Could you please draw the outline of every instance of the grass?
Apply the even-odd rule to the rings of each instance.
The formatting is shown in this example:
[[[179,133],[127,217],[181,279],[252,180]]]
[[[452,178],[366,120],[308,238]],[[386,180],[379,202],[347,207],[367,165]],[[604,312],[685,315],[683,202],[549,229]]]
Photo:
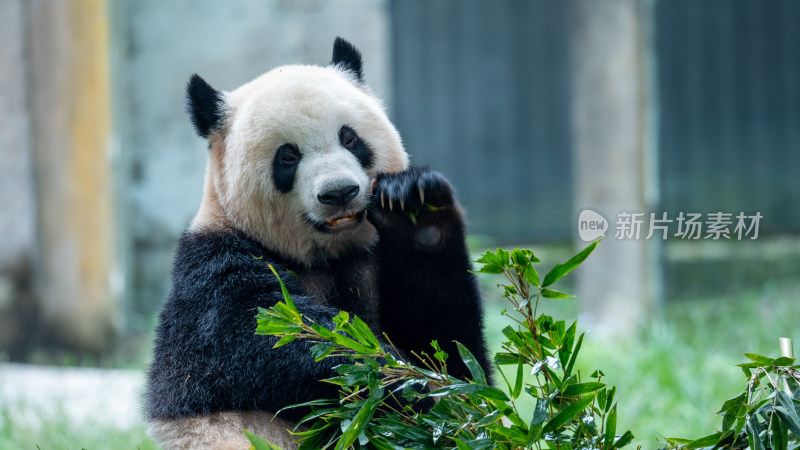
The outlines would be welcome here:
[[[777,284],[768,284],[723,297],[688,298],[669,302],[665,307],[661,318],[656,319],[633,336],[600,338],[587,333],[577,364],[584,377],[599,368],[606,374],[603,381],[616,386],[619,409],[618,430],[630,429],[637,438],[633,441],[646,449],[663,448],[658,436],[697,438],[713,433],[722,421],[715,413],[725,400],[742,392],[745,386],[744,374],[734,365],[746,361],[742,354],[749,352],[779,357],[778,337],[789,337],[800,344],[800,329],[796,319],[800,317],[800,281],[787,281]],[[503,299],[488,302],[486,334],[492,351],[499,349],[501,342],[500,330],[511,322],[499,313],[506,306]],[[575,300],[560,300],[558,304],[545,304],[545,312],[561,319],[575,320]],[[533,402],[520,405],[522,410],[532,412]]]
[[[0,449],[79,449],[96,450],[135,449],[148,450],[157,448],[154,442],[146,436],[143,426],[138,426],[132,429],[120,429],[100,423],[74,423],[58,405],[54,405],[45,411],[23,404],[11,404],[0,400]],[[97,415],[103,415],[100,410]]]

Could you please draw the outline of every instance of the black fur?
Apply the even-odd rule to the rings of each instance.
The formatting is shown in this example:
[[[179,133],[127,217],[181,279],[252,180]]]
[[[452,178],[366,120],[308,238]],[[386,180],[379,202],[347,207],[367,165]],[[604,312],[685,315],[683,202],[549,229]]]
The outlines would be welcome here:
[[[373,163],[373,151],[365,141],[363,141],[351,127],[345,125],[340,129],[339,134],[340,144],[351,152],[359,161],[362,166],[366,169],[370,168]]]
[[[376,206],[369,211],[368,218],[378,229],[380,238],[376,251],[381,308],[380,315],[384,330],[398,347],[404,351],[431,352],[430,341],[435,339],[450,356],[448,363],[450,373],[458,377],[469,377],[469,372],[461,361],[454,341],[460,342],[472,352],[491,381],[491,369],[482,332],[482,311],[479,288],[472,272],[465,240],[465,233],[461,210],[454,199],[454,193],[448,181],[439,173],[426,168],[413,168],[405,172],[379,175],[373,195]],[[424,202],[420,195],[420,190],[424,191]],[[414,214],[414,222],[408,215]]]
[[[298,149],[292,144],[284,144],[278,148],[274,157],[272,168],[273,182],[277,190],[284,193],[290,192],[293,188],[294,181],[298,165],[302,157]]]
[[[362,57],[359,51],[350,43],[340,37],[336,37],[334,44],[331,65],[340,67],[353,73],[359,82],[363,82],[362,61]]]
[[[215,129],[222,125],[224,102],[222,94],[211,86],[197,74],[193,74],[191,77],[186,89],[187,111],[198,135],[205,138]]]
[[[332,367],[343,361],[335,359],[315,363],[310,355],[308,342],[298,342],[273,350],[275,338],[255,335],[257,307],[270,307],[282,298],[278,281],[266,265],[271,262],[285,282],[298,308],[308,317],[325,326],[333,326],[331,319],[338,311],[339,304],[322,305],[315,299],[303,295],[296,278],[286,271],[286,262],[239,232],[205,233],[185,233],[180,239],[173,268],[173,286],[159,318],[155,341],[154,356],[149,374],[145,413],[152,418],[175,418],[231,410],[265,410],[274,412],[287,405],[315,398],[335,398],[337,390],[335,386],[317,381],[332,375]],[[285,416],[297,420],[303,411],[289,411]]]
[[[337,387],[316,381],[333,375],[332,368],[343,361],[329,358],[315,363],[309,353],[310,343],[299,340],[274,350],[275,338],[255,335],[257,307],[270,307],[282,298],[278,282],[267,266],[268,261],[277,269],[302,314],[324,326],[333,327],[331,319],[341,308],[361,316],[378,334],[384,330],[407,357],[411,350],[430,352],[429,341],[435,338],[450,355],[450,373],[459,377],[469,376],[452,341],[457,340],[469,348],[489,375],[490,368],[483,339],[479,292],[469,265],[462,220],[448,183],[439,173],[424,169],[413,169],[402,173],[378,176],[375,194],[393,197],[393,210],[376,204],[367,217],[379,229],[380,241],[372,253],[361,248],[337,261],[321,261],[317,269],[306,269],[282,258],[240,232],[186,232],[180,239],[174,263],[172,289],[159,317],[153,359],[148,378],[145,407],[148,418],[175,418],[231,410],[278,410],[287,405],[319,398],[336,398]],[[415,225],[399,207],[399,198],[404,198],[405,207],[421,207]],[[439,209],[432,211],[423,208],[417,188],[425,189],[425,204],[432,203]],[[306,291],[308,277],[324,280],[313,284],[320,298]],[[291,410],[283,414],[294,421],[307,411]],[[438,241],[423,237],[433,229],[438,230]]]

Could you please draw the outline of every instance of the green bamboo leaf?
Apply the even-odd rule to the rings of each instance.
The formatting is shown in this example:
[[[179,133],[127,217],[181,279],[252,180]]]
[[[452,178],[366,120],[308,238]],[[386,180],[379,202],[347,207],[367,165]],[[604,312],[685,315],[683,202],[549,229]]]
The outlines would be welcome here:
[[[338,400],[330,399],[319,399],[297,404],[290,405],[282,408],[275,413],[276,416],[282,412],[286,410],[300,407],[323,406],[329,406],[338,404]]]
[[[573,419],[583,412],[583,411],[594,399],[595,395],[587,395],[574,403],[563,409],[545,425],[542,432],[545,434],[556,430],[560,427]]]
[[[616,406],[613,406],[607,416],[605,424],[604,450],[612,450],[614,442],[616,432],[617,410]]]
[[[574,397],[586,394],[597,391],[604,388],[606,386],[604,383],[594,382],[586,382],[582,383],[576,383],[568,385],[563,391],[563,397]]]
[[[543,287],[549,286],[567,274],[579,265],[593,252],[595,248],[602,239],[593,242],[565,263],[556,264],[546,275],[541,285]]]
[[[634,436],[631,431],[626,431],[620,438],[615,441],[613,448],[621,448],[627,445],[633,441],[634,437]]]
[[[502,249],[498,249],[498,253],[496,254],[490,251],[487,251],[475,262],[483,265],[477,270],[473,272],[480,273],[499,274],[503,273],[508,262],[508,257],[504,261],[499,254]]]
[[[365,322],[357,316],[354,316],[352,324],[352,330],[355,337],[365,344],[375,349],[379,349],[380,345],[378,340],[372,331]]]
[[[412,426],[404,423],[398,420],[385,417],[380,417],[375,419],[375,422],[389,430],[397,437],[401,439],[406,439],[419,444],[429,445],[429,441],[432,441],[432,435],[426,432],[424,428],[416,426]]]
[[[544,424],[548,416],[547,408],[550,403],[550,399],[538,398],[534,410],[529,428],[527,445],[531,445],[542,437]]]
[[[597,399],[599,409],[605,411],[605,407],[607,398],[608,391],[606,390],[600,390],[597,395],[596,399]]]
[[[527,431],[517,426],[513,426],[508,428],[499,423],[487,427],[493,435],[497,435],[502,438],[501,440],[508,440],[519,446],[523,445],[527,440]],[[497,439],[497,436],[494,437]]]
[[[295,431],[294,433],[301,442],[298,450],[318,450],[324,448],[328,448],[339,434],[337,430],[338,421],[332,421],[328,422],[321,420],[317,420],[308,431]]]
[[[565,367],[565,376],[570,376],[573,369],[578,355],[581,348],[585,333],[582,333],[578,338],[572,351],[569,361]]]
[[[471,450],[471,449],[468,444],[465,443],[465,442],[458,438],[454,438],[458,450]]]
[[[368,347],[358,342],[351,338],[339,333],[331,333],[329,338],[335,343],[363,354],[372,354],[374,349]]]
[[[277,318],[283,319],[289,323],[298,324],[302,324],[301,317],[297,311],[297,310],[282,302],[278,302],[271,308]]]
[[[502,411],[499,410],[495,410],[488,414],[478,421],[475,425],[476,428],[486,426],[494,423],[501,419],[504,415]]]
[[[288,324],[284,322],[274,321],[266,323],[258,329],[257,328],[256,334],[263,335],[283,335],[296,334],[302,331],[301,328],[293,324]]]
[[[336,445],[334,450],[343,450],[349,448],[359,437],[372,417],[383,399],[384,388],[378,388],[369,393],[370,395],[356,415],[343,431],[342,435]]]
[[[456,441],[457,449],[460,450],[464,449],[467,450],[482,450],[495,448],[496,444],[494,440],[486,438],[476,439],[465,441],[461,441],[460,439]]]
[[[541,288],[541,295],[546,298],[553,299],[562,299],[573,298],[574,296],[569,294],[545,288]]]
[[[316,409],[309,413],[298,421],[295,425],[295,430],[302,424],[330,414],[333,415],[340,411],[337,406],[333,408],[328,408]]]
[[[504,352],[497,352],[494,357],[494,362],[498,365],[508,365],[517,364],[519,357],[515,354]]]
[[[515,330],[510,326],[506,326],[502,331],[503,335],[512,343],[519,349],[526,349],[527,345],[524,339],[521,335],[521,333]],[[517,359],[519,358],[515,358],[515,364]]]
[[[297,338],[297,335],[291,334],[285,334],[287,335],[283,335],[273,347],[273,348],[277,348],[287,344],[293,341]]]
[[[786,357],[780,357],[774,360],[773,360],[771,365],[775,367],[784,367],[791,366],[794,364],[795,360],[794,358]]]
[[[269,442],[264,438],[253,433],[246,429],[241,429],[251,444],[251,449],[256,450],[281,450],[281,448]]]
[[[297,313],[297,309],[291,298],[291,297],[285,285],[280,277],[277,272],[271,264],[267,264],[269,268],[278,280],[280,285],[284,300],[287,305],[293,310]]]
[[[507,266],[509,265],[510,261],[510,253],[502,248],[498,248],[496,253],[498,260],[502,265]]]
[[[735,408],[737,411],[745,400],[746,396],[746,393],[742,393],[725,401],[720,409],[716,414],[720,414],[729,411]]]
[[[785,408],[790,414],[794,421],[800,422],[796,410],[796,406],[793,400],[789,395],[782,391],[778,390],[776,393],[776,398],[781,407]]]
[[[614,403],[614,399],[616,391],[616,386],[614,386],[609,390],[607,391],[606,406],[605,404],[604,412],[608,412]]]
[[[721,431],[724,432],[728,432],[733,426],[737,420],[740,416],[740,412],[745,409],[744,404],[739,404],[738,406],[730,408],[724,413]]]
[[[518,363],[516,375],[515,384],[513,389],[511,393],[510,392],[512,400],[516,400],[519,396],[521,392],[523,383],[524,373],[523,375],[524,359],[520,356]]]
[[[446,429],[446,425],[445,421],[440,419],[434,422],[432,429],[433,443],[436,444],[439,439],[444,434]]]
[[[797,414],[793,400],[785,392],[778,390],[780,391],[776,391],[776,398],[779,405],[774,408],[775,412],[788,429],[795,437],[800,438],[800,419]]]
[[[315,361],[319,361],[332,353],[337,348],[337,344],[332,342],[322,342],[312,346],[310,350],[313,357],[314,357]]]
[[[373,435],[369,435],[369,442],[370,446],[378,450],[406,450],[406,448],[395,444],[379,436]]]
[[[723,436],[723,433],[714,433],[716,434],[709,435],[696,440],[691,441],[684,447],[688,450],[699,449],[716,445],[720,440]]]
[[[562,367],[566,368],[568,364],[573,350],[573,346],[575,342],[575,338],[576,332],[577,322],[573,322],[571,326],[567,329],[561,345],[558,351],[559,357]],[[570,374],[566,374],[567,376]]]
[[[663,439],[668,443],[672,444],[676,446],[681,446],[686,445],[692,442],[690,439],[680,438],[673,438],[662,436],[660,437]]]
[[[783,422],[782,418],[781,420],[772,420],[770,424],[772,445],[772,450],[787,450],[788,446],[788,429]]]
[[[477,361],[473,354],[464,346],[459,341],[455,341],[460,357],[470,372],[473,381],[482,384],[487,384],[485,373],[483,369]]]
[[[752,353],[746,353],[743,355],[755,363],[761,366],[771,366],[775,359],[764,356]]]
[[[445,386],[427,394],[425,396],[436,397],[451,395],[476,395],[483,398],[504,401],[509,401],[509,399],[503,391],[493,387],[485,385],[468,383],[458,383]]]
[[[550,325],[549,329],[547,331],[551,342],[554,346],[558,348],[562,347],[563,342],[566,336],[566,328],[565,321],[557,321]]]
[[[524,279],[533,286],[538,287],[540,282],[539,275],[532,263],[528,263],[523,266],[522,274]]]
[[[749,445],[751,450],[766,450],[766,449],[760,437],[762,431],[759,423],[758,422],[757,416],[753,415],[747,420],[746,429],[748,440]]]

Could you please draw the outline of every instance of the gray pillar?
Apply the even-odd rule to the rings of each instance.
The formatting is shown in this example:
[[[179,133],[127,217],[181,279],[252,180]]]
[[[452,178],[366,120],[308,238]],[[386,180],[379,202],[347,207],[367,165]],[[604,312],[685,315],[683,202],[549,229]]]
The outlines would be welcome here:
[[[20,357],[29,342],[28,336],[36,310],[35,303],[31,297],[31,265],[33,261],[36,237],[35,226],[35,194],[31,153],[31,129],[28,100],[27,17],[24,0],[5,0],[0,3],[0,97],[0,206],[0,291],[0,353],[8,353],[14,359]]]
[[[30,14],[31,111],[37,187],[38,243],[40,258],[35,267],[36,283],[42,322],[38,330],[45,343],[80,351],[100,352],[112,348],[117,331],[116,301],[111,292],[111,274],[114,269],[112,189],[108,151],[110,116],[108,53],[108,19],[107,0],[91,2],[71,2],[36,0],[28,2]]]
[[[656,268],[651,246],[658,243],[654,240],[646,241],[649,213],[657,202],[657,186],[652,131],[652,93],[648,54],[650,41],[646,25],[650,3],[637,0],[574,0],[573,101],[573,129],[577,211],[591,209],[604,215],[610,224],[605,239],[578,272],[578,293],[582,324],[598,332],[625,333],[644,323],[656,305]],[[640,239],[615,239],[615,222],[620,212],[645,213]]]

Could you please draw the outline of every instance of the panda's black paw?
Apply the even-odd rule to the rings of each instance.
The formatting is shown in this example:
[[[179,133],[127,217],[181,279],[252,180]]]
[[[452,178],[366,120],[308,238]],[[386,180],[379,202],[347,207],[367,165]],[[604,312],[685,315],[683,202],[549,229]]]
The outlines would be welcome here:
[[[406,171],[397,173],[379,174],[373,183],[372,192],[375,206],[392,212],[396,210],[400,212],[414,212],[420,210],[424,207],[429,210],[453,205],[453,190],[444,176],[439,172],[426,168],[415,167]]]
[[[454,191],[447,179],[439,172],[423,167],[415,167],[400,173],[379,174],[372,184],[372,205],[367,217],[385,238],[387,234],[396,239],[413,239],[418,246],[427,247],[437,247],[454,226],[461,226],[461,212],[454,198]]]

